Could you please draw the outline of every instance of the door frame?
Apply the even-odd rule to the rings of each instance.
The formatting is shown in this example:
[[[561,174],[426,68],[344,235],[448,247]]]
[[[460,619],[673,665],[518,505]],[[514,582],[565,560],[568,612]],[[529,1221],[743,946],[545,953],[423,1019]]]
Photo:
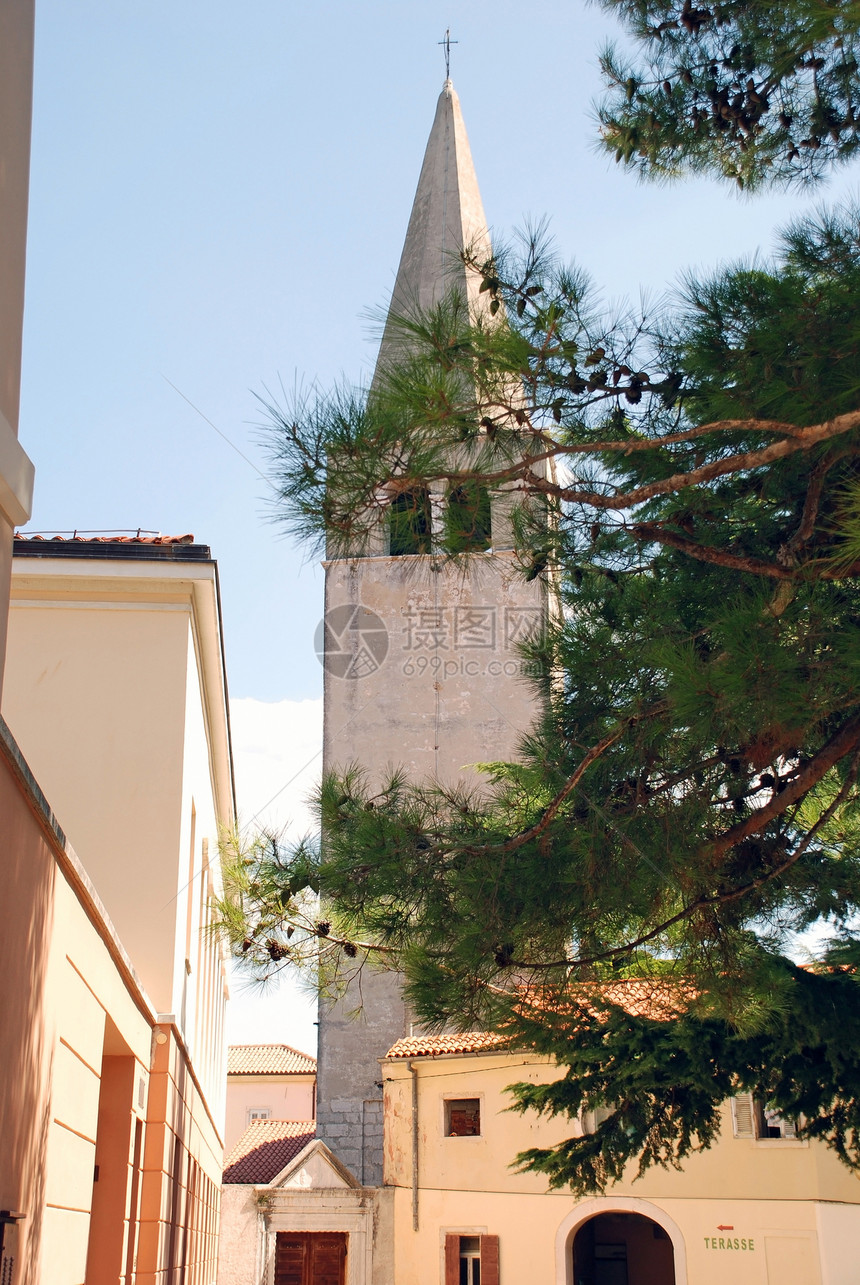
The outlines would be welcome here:
[[[576,1233],[583,1224],[599,1214],[616,1212],[635,1213],[642,1215],[662,1227],[672,1241],[674,1254],[675,1285],[688,1285],[688,1279],[685,1240],[679,1226],[665,1211],[651,1202],[640,1198],[607,1196],[588,1199],[577,1205],[560,1224],[556,1234],[555,1247],[555,1278],[558,1285],[575,1285],[573,1274],[573,1243]]]

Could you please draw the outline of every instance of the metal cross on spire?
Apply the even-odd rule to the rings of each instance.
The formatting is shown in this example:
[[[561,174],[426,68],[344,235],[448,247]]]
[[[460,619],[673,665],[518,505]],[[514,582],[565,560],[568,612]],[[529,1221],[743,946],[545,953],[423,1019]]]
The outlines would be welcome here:
[[[446,79],[450,79],[450,57],[451,45],[459,42],[450,38],[450,29],[446,29],[445,38],[441,41],[437,42],[439,45],[444,47],[446,68]]]

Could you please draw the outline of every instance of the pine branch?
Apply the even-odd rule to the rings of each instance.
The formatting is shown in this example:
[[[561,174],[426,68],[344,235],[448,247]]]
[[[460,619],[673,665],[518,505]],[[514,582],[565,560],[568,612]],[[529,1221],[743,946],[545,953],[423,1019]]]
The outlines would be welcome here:
[[[631,715],[622,720],[593,746],[588,751],[576,769],[542,812],[540,818],[532,825],[500,844],[466,845],[463,850],[472,855],[493,853],[506,854],[516,850],[540,837],[554,821],[564,803],[576,788],[584,775],[595,762],[632,727],[646,719],[657,717],[668,709],[667,702],[660,702],[647,711]]]
[[[712,863],[744,839],[761,831],[770,821],[784,813],[788,808],[803,797],[825,776],[827,772],[860,744],[860,714],[856,714],[834,733],[821,749],[799,769],[781,791],[775,791],[768,803],[755,811],[743,821],[725,831],[706,847]]]
[[[629,491],[606,496],[596,492],[554,487],[550,482],[541,485],[540,490],[554,494],[564,501],[588,504],[592,507],[609,510],[619,510],[635,506],[656,497],[675,493],[700,484],[767,465],[801,451],[805,451],[822,442],[849,432],[860,426],[860,411],[853,411],[836,417],[824,423],[797,429],[793,435],[762,449],[746,451],[683,473],[649,483]]]
[[[663,525],[656,523],[637,523],[629,529],[634,538],[652,541],[674,548],[699,561],[733,570],[785,581],[795,581],[802,578],[802,571],[788,569],[776,563],[768,563],[761,560],[734,554],[713,546],[706,546],[667,530]],[[836,578],[833,574],[824,573],[825,578]]]

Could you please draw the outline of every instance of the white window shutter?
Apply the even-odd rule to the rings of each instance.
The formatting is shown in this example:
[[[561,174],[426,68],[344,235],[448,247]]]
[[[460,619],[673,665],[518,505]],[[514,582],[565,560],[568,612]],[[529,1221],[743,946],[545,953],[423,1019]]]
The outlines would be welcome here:
[[[755,1108],[752,1094],[746,1093],[733,1097],[731,1101],[734,1136],[738,1138],[755,1138],[756,1134],[755,1127]]]

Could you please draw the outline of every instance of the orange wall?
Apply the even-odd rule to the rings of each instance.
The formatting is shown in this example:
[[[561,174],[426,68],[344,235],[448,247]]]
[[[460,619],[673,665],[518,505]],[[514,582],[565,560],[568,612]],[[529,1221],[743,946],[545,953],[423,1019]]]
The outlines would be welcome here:
[[[208,1285],[214,1280],[222,1138],[193,1073],[179,1031],[170,1023],[159,1023],[107,921],[82,866],[64,839],[6,729],[0,726],[0,885],[3,889],[4,932],[0,936],[0,965],[5,986],[0,1018],[3,1071],[0,1082],[0,1206],[26,1215],[7,1237],[5,1259],[14,1256],[13,1285],[114,1285],[132,1267],[137,1285],[175,1285],[167,1267],[185,1268],[185,1285]]]
[[[0,975],[3,979],[3,1001],[0,1005],[0,1047],[4,1051],[0,1086],[0,1208],[26,1213],[17,1233],[17,1255],[22,1285],[36,1280],[45,1180],[49,1121],[52,1047],[45,1030],[45,986],[54,911],[55,861],[42,829],[20,790],[19,783],[0,744],[0,881],[2,891],[4,930],[0,935]],[[12,1244],[14,1232],[6,1240]]]
[[[217,1272],[217,1229],[222,1163],[221,1140],[209,1123],[200,1091],[191,1072],[174,1028],[159,1025],[155,1033],[142,1178],[137,1285],[173,1285],[175,1270],[184,1268],[182,1279],[189,1285],[210,1285]]]

